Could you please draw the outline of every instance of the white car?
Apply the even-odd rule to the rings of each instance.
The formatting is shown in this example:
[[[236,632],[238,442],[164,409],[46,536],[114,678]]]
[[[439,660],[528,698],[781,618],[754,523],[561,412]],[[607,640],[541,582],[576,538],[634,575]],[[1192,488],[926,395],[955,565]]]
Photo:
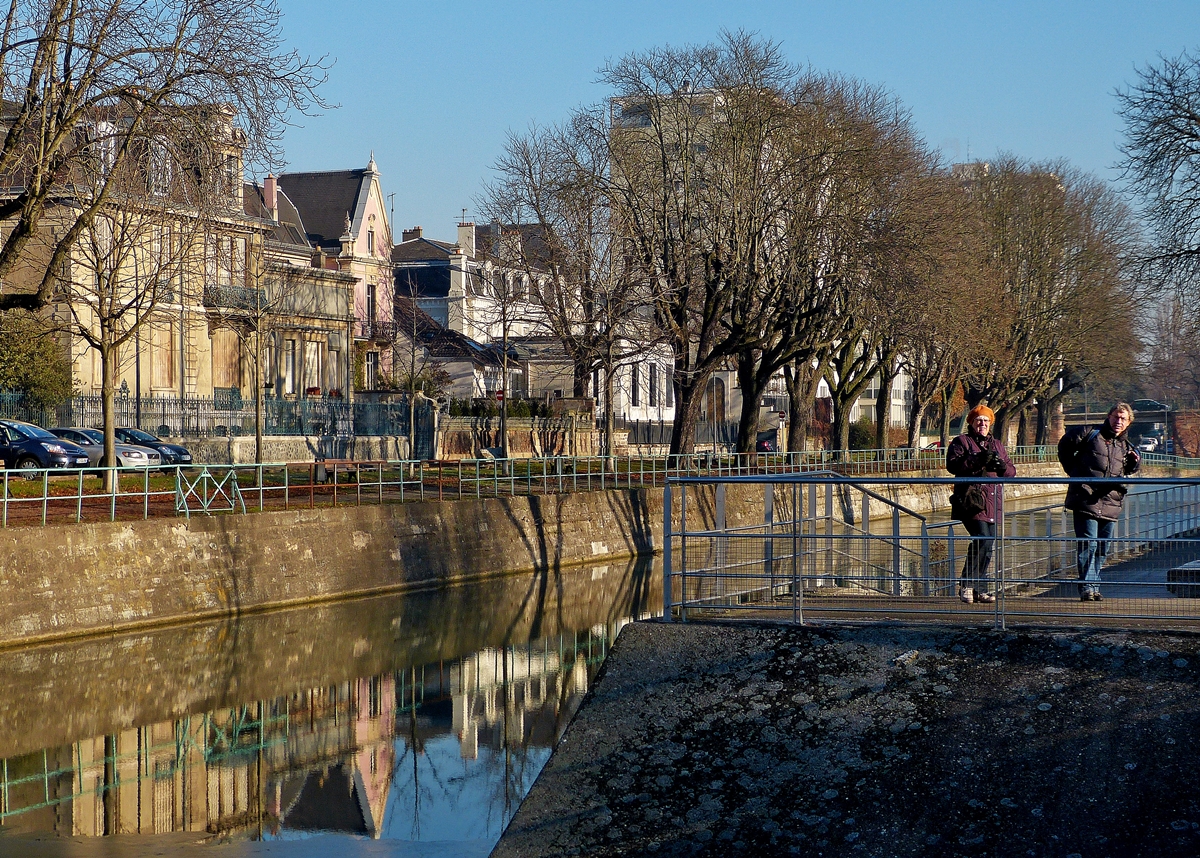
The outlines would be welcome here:
[[[48,430],[58,437],[76,444],[87,451],[90,465],[95,466],[99,465],[104,453],[104,437],[100,430],[88,428],[60,427]],[[119,467],[158,467],[161,462],[160,452],[145,447],[117,442],[115,449]]]
[[[1158,448],[1158,438],[1152,437],[1143,437],[1137,444],[1137,450],[1142,453],[1154,453]]]

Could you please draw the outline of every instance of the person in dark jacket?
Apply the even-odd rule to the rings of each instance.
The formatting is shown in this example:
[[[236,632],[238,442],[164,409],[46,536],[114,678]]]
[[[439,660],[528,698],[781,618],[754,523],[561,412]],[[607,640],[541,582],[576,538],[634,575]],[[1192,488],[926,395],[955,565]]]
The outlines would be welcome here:
[[[1064,504],[1074,514],[1074,531],[1077,538],[1077,563],[1080,599],[1084,601],[1103,601],[1099,590],[1100,572],[1106,557],[1108,543],[1122,509],[1127,487],[1112,480],[1137,472],[1141,459],[1126,434],[1135,417],[1130,404],[1119,402],[1111,409],[1104,423],[1097,427],[1078,427],[1065,434],[1058,444],[1058,458],[1068,476],[1079,478],[1102,478],[1104,482],[1071,484]]]
[[[962,572],[960,596],[963,602],[993,603],[996,597],[990,592],[989,570],[1001,501],[1002,486],[998,484],[982,484],[984,509],[976,511],[962,509],[967,489],[966,484],[958,484],[951,496],[951,508],[972,537]],[[952,440],[947,449],[946,469],[953,475],[963,477],[1013,477],[1016,471],[1001,441],[989,435],[995,414],[987,405],[977,405],[969,411],[967,419],[968,431]]]

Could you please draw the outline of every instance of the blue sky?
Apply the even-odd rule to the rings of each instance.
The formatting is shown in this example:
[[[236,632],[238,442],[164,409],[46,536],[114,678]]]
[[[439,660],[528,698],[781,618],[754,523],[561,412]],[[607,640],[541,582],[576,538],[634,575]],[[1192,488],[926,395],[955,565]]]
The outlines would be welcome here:
[[[714,41],[722,28],[750,30],[780,42],[789,59],[887,87],[910,108],[917,129],[950,161],[985,158],[1003,150],[1034,161],[1059,158],[1114,181],[1120,132],[1113,90],[1134,78],[1134,68],[1200,45],[1200,3],[1196,2],[877,2],[706,2],[615,1],[599,2],[414,3],[403,0],[282,0],[284,38],[302,52],[335,59],[324,96],[340,106],[317,117],[299,117],[283,138],[290,171],[361,168],[374,150],[386,194],[394,193],[395,231],[420,223],[427,236],[452,240],[462,209],[470,211],[508,132],[563,119],[572,108],[605,97],[595,72],[607,59],[654,46]]]

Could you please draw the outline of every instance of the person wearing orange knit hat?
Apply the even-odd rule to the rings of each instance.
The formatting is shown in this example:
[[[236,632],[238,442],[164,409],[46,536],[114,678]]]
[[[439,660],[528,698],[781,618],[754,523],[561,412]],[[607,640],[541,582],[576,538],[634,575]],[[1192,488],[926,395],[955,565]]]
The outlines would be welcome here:
[[[998,484],[960,484],[956,485],[950,499],[952,515],[961,521],[972,538],[962,572],[960,597],[963,602],[991,603],[995,601],[989,576],[991,558],[996,531],[996,519],[1000,509],[1002,486]],[[955,438],[947,448],[946,468],[951,474],[961,477],[1012,477],[1017,473],[1002,443],[990,434],[995,418],[994,412],[987,405],[978,404],[967,415],[967,431]]]

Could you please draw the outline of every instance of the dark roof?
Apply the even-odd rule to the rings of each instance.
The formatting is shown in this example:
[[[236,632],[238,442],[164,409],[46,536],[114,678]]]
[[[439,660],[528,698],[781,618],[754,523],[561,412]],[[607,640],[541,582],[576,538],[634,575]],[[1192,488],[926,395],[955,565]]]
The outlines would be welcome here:
[[[302,220],[294,204],[280,188],[277,192],[277,224],[266,231],[269,240],[307,250],[312,248],[307,238]],[[246,216],[267,220],[272,220],[267,209],[262,187],[256,183],[245,183],[243,193],[243,206]]]
[[[392,263],[434,261],[448,261],[454,244],[428,239],[422,237],[402,242],[394,246],[392,252]]]
[[[357,788],[346,770],[345,764],[338,764],[324,773],[314,772],[308,774],[298,796],[284,817],[283,822],[285,828],[296,830],[317,831],[335,831],[366,835],[371,833],[368,828],[356,795]]]
[[[418,341],[428,349],[431,357],[438,360],[467,360],[480,365],[498,365],[502,362],[499,348],[482,344],[460,333],[443,327],[434,319],[414,305],[411,299],[397,296],[395,303],[395,321],[400,332],[408,337],[415,328]]]
[[[449,294],[451,282],[451,269],[448,262],[442,263],[398,268],[394,270],[396,294],[407,296],[414,295],[424,298],[446,298]]]
[[[307,230],[307,238],[317,245],[340,250],[340,238],[344,234],[346,219],[354,216],[359,195],[363,188],[366,169],[297,173],[284,173],[278,177],[279,188],[284,190],[302,217]]]

